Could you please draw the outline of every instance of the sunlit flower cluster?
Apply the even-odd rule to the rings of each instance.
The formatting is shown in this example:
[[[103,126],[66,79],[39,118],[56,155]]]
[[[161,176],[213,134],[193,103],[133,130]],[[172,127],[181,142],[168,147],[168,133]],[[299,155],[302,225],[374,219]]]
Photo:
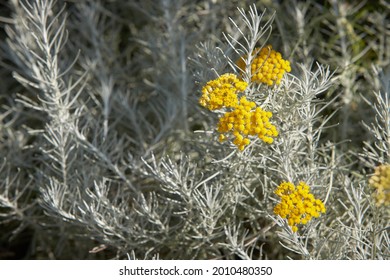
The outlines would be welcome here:
[[[272,117],[272,113],[264,110],[256,105],[254,101],[248,101],[244,94],[244,92],[248,85],[247,83],[239,79],[233,74],[227,73],[214,80],[209,81],[202,89],[202,95],[199,100],[199,103],[210,110],[225,109],[226,112],[220,117],[218,125],[218,131],[220,135],[219,139],[221,142],[229,138],[228,133],[233,134],[233,144],[237,146],[239,150],[243,150],[251,141],[247,136],[256,136],[266,143],[273,143],[273,137],[277,137],[278,133],[275,126],[268,121]]]
[[[271,86],[275,84],[279,85],[285,72],[291,72],[290,62],[283,59],[281,54],[278,52],[273,50],[271,44],[263,48],[256,48],[253,53],[255,56],[251,63],[251,81],[257,83],[262,83]],[[246,55],[238,60],[237,66],[245,72],[246,65],[245,61]]]
[[[377,203],[378,206],[383,205],[390,205],[390,165],[381,165],[377,167],[376,166],[374,173],[374,175],[370,178],[369,183],[372,187],[376,189],[375,194],[375,199]]]
[[[217,78],[206,83],[202,90],[202,95],[199,100],[200,105],[212,111],[223,109],[225,113],[220,117],[217,130],[220,134],[219,139],[221,142],[231,138],[233,139],[233,144],[237,146],[239,150],[244,150],[246,146],[250,144],[251,138],[256,137],[269,144],[273,144],[274,138],[278,136],[278,132],[275,126],[271,124],[269,120],[272,116],[272,112],[265,111],[254,102],[247,100],[245,92],[249,84],[234,74],[226,73]],[[254,49],[254,57],[251,63],[251,70],[252,76],[250,82],[259,83],[264,83],[270,86],[275,84],[279,84],[285,72],[291,72],[290,63],[282,58],[281,54],[273,50],[271,45],[261,48]],[[237,64],[244,72],[246,67],[245,62],[246,57],[242,57]]]
[[[308,222],[313,218],[318,218],[320,215],[320,213],[325,213],[326,209],[322,201],[315,198],[313,194],[310,193],[310,187],[305,184],[304,182],[300,182],[298,186],[293,186],[295,185],[289,182],[284,182],[279,185],[279,187],[275,190],[275,194],[281,198],[281,202],[274,207],[274,213],[284,219],[287,219],[288,224],[292,229],[293,232],[297,232],[299,223],[300,224],[304,225]]]
[[[269,122],[269,118],[272,117],[272,113],[263,110],[259,107],[256,107],[255,102],[247,100],[245,96],[240,99],[239,104],[235,106],[234,111],[225,113],[220,119],[218,125],[218,132],[221,133],[219,140],[223,142],[226,138],[226,133],[232,132],[234,139],[233,143],[242,151],[250,142],[249,136],[256,136],[265,142],[270,144],[273,143],[273,138],[279,135],[274,125]]]
[[[209,81],[202,89],[202,95],[199,101],[201,105],[211,110],[221,109],[223,107],[234,107],[238,104],[238,99],[237,94],[244,91],[248,85],[247,83],[238,79],[236,75],[227,73],[214,80]]]

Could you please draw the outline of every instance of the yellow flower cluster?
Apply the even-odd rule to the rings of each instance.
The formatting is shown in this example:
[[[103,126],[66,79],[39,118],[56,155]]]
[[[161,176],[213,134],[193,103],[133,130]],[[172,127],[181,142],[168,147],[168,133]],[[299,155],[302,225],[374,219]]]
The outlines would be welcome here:
[[[253,82],[266,84],[270,86],[274,84],[280,84],[282,78],[285,72],[291,72],[290,62],[283,59],[281,54],[273,50],[271,44],[263,48],[256,48],[252,54],[256,55],[251,64],[251,71],[252,75],[251,80]],[[246,65],[245,61],[246,57],[244,56],[237,61],[237,66],[245,72]]]
[[[202,89],[202,95],[199,100],[199,103],[210,110],[215,110],[225,108],[232,110],[225,113],[220,119],[218,125],[218,131],[220,135],[219,139],[222,143],[227,138],[226,134],[230,132],[234,135],[233,143],[242,151],[250,142],[249,136],[256,136],[266,143],[273,143],[273,137],[277,137],[278,133],[275,127],[269,121],[273,114],[264,110],[256,106],[255,102],[248,101],[244,95],[239,101],[238,93],[245,91],[248,84],[238,79],[236,75],[227,73],[214,80],[209,81]]]
[[[390,165],[381,165],[377,167],[376,166],[374,173],[374,175],[370,178],[369,183],[372,187],[376,189],[375,198],[376,201],[378,206],[383,205],[390,205]]]
[[[275,194],[281,198],[281,202],[274,207],[274,213],[284,219],[287,219],[289,225],[295,233],[298,229],[297,224],[305,224],[310,221],[313,217],[317,218],[321,213],[325,213],[326,209],[322,201],[315,198],[313,194],[310,193],[310,187],[305,184],[304,182],[300,182],[298,186],[294,186],[294,184],[288,182],[284,182],[279,185],[279,187],[275,190]]]
[[[223,107],[235,107],[238,102],[237,92],[244,92],[248,85],[247,83],[238,79],[236,75],[227,73],[214,80],[209,81],[202,89],[202,95],[199,101],[201,105],[211,110],[221,109]]]
[[[218,132],[221,133],[219,139],[220,141],[224,141],[226,137],[225,133],[230,132],[234,135],[234,139],[233,143],[242,151],[250,142],[249,135],[253,136],[257,135],[260,139],[269,144],[273,143],[273,137],[277,137],[278,133],[274,125],[269,122],[269,118],[272,117],[272,113],[263,110],[259,107],[256,107],[256,102],[248,101],[245,96],[240,99],[239,103],[235,106],[234,111],[225,113],[220,119],[218,125]]]

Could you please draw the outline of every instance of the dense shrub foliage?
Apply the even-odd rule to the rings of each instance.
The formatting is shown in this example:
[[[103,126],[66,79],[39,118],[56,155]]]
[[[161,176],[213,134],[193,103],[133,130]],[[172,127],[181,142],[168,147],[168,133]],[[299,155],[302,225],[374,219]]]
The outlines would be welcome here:
[[[55,259],[390,259],[390,21],[390,7],[386,1],[272,1],[170,0],[80,0],[8,0],[0,9],[0,73],[2,80],[0,93],[0,258]]]

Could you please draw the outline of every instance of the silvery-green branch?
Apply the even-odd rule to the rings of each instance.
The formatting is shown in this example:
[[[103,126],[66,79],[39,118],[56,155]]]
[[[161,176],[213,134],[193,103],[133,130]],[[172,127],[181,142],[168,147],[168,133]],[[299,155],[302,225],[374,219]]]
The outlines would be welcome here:
[[[11,241],[26,249],[14,258],[58,259],[389,259],[389,190],[386,182],[390,182],[389,141],[389,51],[388,44],[389,6],[380,0],[378,12],[367,1],[354,4],[331,0],[320,3],[305,1],[260,1],[255,5],[240,1],[165,1],[117,1],[12,0],[0,8],[0,74],[3,80],[0,95],[0,222],[3,234],[0,238],[0,257],[16,254],[9,245]]]

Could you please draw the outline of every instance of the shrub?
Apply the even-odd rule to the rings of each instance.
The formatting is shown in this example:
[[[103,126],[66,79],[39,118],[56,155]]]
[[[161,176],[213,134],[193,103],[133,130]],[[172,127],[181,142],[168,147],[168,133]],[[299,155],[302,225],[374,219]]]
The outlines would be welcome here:
[[[4,78],[0,99],[0,210],[2,258],[135,259],[389,259],[389,211],[387,177],[389,160],[389,59],[387,31],[389,7],[382,3],[380,12],[366,2],[353,6],[345,1],[273,3],[252,5],[237,1],[99,1],[11,0],[1,10],[5,41],[1,43],[1,74]],[[16,255],[17,248],[25,251]]]

